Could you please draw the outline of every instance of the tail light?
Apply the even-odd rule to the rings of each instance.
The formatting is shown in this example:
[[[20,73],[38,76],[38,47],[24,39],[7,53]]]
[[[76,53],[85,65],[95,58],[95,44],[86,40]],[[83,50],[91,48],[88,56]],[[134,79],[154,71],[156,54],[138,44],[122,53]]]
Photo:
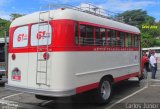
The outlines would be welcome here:
[[[12,54],[12,60],[15,60],[16,59],[16,55],[14,54]]]
[[[49,52],[48,54],[47,52],[43,54],[43,58],[46,60],[48,60],[50,56],[49,57]]]

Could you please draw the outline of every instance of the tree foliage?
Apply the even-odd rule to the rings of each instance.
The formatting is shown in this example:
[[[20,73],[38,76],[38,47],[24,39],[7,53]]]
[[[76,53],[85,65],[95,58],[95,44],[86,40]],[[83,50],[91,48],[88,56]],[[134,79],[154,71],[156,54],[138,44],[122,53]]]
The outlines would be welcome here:
[[[117,17],[122,17],[124,22],[131,25],[136,26],[143,25],[141,24],[146,23],[153,24],[155,20],[155,18],[151,16],[147,15],[147,12],[141,9],[137,9],[139,10],[134,10],[126,11],[118,15]]]
[[[13,12],[10,16],[12,21],[19,17],[24,16],[22,14],[14,13]]]
[[[122,17],[124,22],[131,25],[136,26],[140,29],[141,33],[141,41],[142,41],[141,43],[142,47],[146,47],[157,46],[157,45],[158,43],[158,46],[160,41],[156,41],[159,40],[160,40],[160,39],[157,38],[160,37],[160,23],[155,22],[155,18],[151,16],[148,15],[146,11],[139,9],[138,10],[134,10],[126,11],[118,15],[117,17]]]
[[[0,37],[4,37],[4,32],[5,30],[7,34],[5,35],[9,36],[9,27],[11,23],[11,21],[3,19],[0,18]],[[24,15],[21,14],[14,13],[10,15],[11,19],[12,20],[13,20]]]
[[[11,22],[7,20],[1,19],[0,17],[0,37],[4,37],[4,31],[6,31],[8,37],[9,33],[9,27]]]
[[[155,41],[150,34],[146,33],[141,33],[141,46],[145,48],[147,48],[153,46]]]

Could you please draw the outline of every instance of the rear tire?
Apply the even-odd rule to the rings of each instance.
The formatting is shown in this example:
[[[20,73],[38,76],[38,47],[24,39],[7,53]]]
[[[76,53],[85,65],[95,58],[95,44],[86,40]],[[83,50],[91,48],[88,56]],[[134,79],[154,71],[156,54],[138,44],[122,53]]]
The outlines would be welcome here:
[[[111,98],[112,92],[112,83],[110,79],[108,78],[103,78],[100,82],[98,89],[96,91],[96,103],[101,104],[105,104],[109,103]]]
[[[56,98],[48,96],[40,95],[35,95],[35,98],[42,100],[52,100]]]
[[[4,87],[5,85],[5,83],[0,83],[0,87]]]

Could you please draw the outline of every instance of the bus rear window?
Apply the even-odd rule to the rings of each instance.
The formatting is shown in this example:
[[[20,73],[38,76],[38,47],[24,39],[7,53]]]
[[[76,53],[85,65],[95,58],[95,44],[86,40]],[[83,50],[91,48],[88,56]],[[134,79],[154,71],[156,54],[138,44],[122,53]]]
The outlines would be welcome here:
[[[28,26],[22,26],[24,27],[19,27],[14,31],[13,40],[13,47],[26,47],[28,44]]]
[[[46,23],[42,23],[40,24],[36,24],[32,25],[31,30],[31,44],[32,46],[43,45],[50,45],[51,43],[51,32],[52,34],[51,26]]]

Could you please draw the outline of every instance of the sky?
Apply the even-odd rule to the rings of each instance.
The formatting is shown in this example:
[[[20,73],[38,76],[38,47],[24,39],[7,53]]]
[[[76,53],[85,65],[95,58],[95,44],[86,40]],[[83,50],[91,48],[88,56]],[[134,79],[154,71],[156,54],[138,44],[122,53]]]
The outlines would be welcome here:
[[[35,12],[40,10],[40,7],[46,5],[50,3],[53,4],[67,4],[75,6],[78,6],[83,3],[90,3],[94,5],[98,6],[107,10],[117,13],[121,13],[128,10],[141,9],[147,11],[148,15],[152,16],[157,19],[156,20],[156,21],[160,21],[160,0],[0,0],[0,18],[1,18],[5,19],[10,20],[10,14],[13,13],[27,14]]]

